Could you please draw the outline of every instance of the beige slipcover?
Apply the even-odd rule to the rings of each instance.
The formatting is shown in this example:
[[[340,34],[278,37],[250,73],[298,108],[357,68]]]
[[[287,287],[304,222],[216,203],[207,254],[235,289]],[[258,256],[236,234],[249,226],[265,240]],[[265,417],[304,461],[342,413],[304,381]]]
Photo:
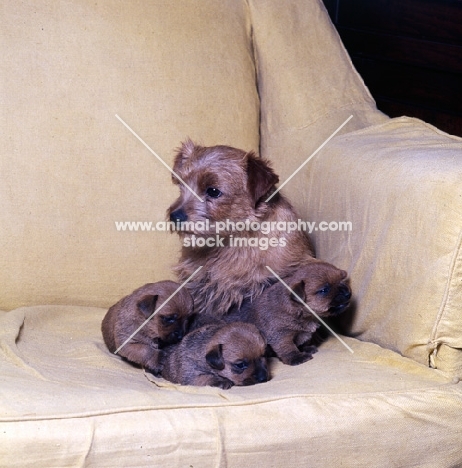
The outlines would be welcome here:
[[[355,71],[320,0],[196,0],[156,1],[23,0],[2,3],[2,78],[1,109],[3,143],[0,155],[0,285],[0,466],[87,466],[238,467],[254,464],[262,466],[357,467],[462,467],[461,314],[462,141],[411,118],[390,119],[376,110],[374,102]],[[311,234],[319,257],[348,270],[354,294],[352,313],[339,324],[352,353],[331,336],[311,361],[293,368],[271,360],[271,381],[253,387],[225,390],[175,386],[132,367],[107,351],[99,331],[106,308],[143,283],[173,277],[170,268],[176,262],[180,246],[176,236],[164,231],[122,229],[118,222],[160,222],[177,193],[163,164],[122,124],[122,120],[169,165],[181,140],[188,136],[205,145],[227,144],[258,152],[271,160],[283,183],[352,114],[346,126],[282,188],[296,206],[301,219],[317,223]],[[350,222],[351,230],[339,230],[340,222]]]

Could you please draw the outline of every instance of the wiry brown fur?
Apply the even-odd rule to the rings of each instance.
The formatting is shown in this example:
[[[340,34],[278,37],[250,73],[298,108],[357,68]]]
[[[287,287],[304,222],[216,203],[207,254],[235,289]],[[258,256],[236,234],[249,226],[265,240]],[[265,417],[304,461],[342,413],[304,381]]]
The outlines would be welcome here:
[[[161,350],[164,346],[178,342],[182,339],[188,328],[188,323],[193,313],[193,300],[188,291],[182,289],[174,296],[147,322],[129,342],[122,347],[118,353],[120,356],[133,363],[144,367],[149,371],[155,374],[159,374],[162,363],[162,354]],[[105,343],[109,350],[114,353],[130,336],[136,330],[175,292],[180,285],[172,281],[162,281],[144,285],[119,301],[109,309],[102,322],[102,332]]]
[[[265,356],[266,342],[255,326],[251,324],[234,322],[229,324],[217,323],[205,325],[191,332],[177,345],[172,346],[167,349],[162,375],[166,379],[183,385],[212,386],[228,389],[235,385],[240,386],[254,385],[268,380],[267,364]]]
[[[289,202],[278,192],[267,204],[266,199],[275,189],[278,177],[270,167],[267,161],[238,149],[225,146],[201,147],[188,140],[182,146],[175,159],[174,170],[205,202],[200,201],[173,175],[173,182],[179,186],[182,195],[167,209],[170,220],[194,222],[209,220],[211,227],[210,232],[180,232],[182,239],[193,234],[203,237],[215,237],[214,222],[230,220],[234,222],[247,220],[257,222],[298,221],[297,216]],[[225,238],[223,247],[183,247],[180,261],[175,270],[180,281],[185,281],[200,265],[204,266],[187,286],[192,294],[197,312],[221,317],[233,306],[239,306],[243,300],[257,297],[270,283],[270,274],[267,265],[280,274],[287,274],[300,264],[302,259],[314,254],[305,232],[296,230],[290,233],[276,230],[267,235],[257,231],[222,232],[218,235]],[[265,251],[257,246],[238,247],[229,246],[230,234],[243,238],[274,238],[287,245],[270,246]],[[220,189],[221,195],[217,198],[211,197],[206,190],[210,188]]]
[[[227,315],[227,320],[236,320],[249,322],[255,324],[267,340],[268,344],[284,364],[297,365],[311,359],[317,348],[312,341],[313,335],[321,324],[317,319],[282,283],[278,282],[265,290],[263,294],[254,301],[246,303],[240,310],[236,310]],[[351,291],[346,279],[347,273],[328,263],[317,260],[313,260],[299,268],[292,274],[282,279],[296,295],[320,317],[324,318],[337,315],[342,312],[348,307],[351,296]]]

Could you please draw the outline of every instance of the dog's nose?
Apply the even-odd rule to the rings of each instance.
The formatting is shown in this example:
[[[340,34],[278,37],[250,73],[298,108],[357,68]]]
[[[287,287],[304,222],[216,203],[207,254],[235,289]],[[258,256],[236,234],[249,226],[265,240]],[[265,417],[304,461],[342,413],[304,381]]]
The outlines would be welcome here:
[[[183,209],[179,209],[174,211],[170,214],[170,221],[175,222],[183,222],[187,221],[188,218],[186,213],[185,213]]]
[[[329,310],[331,315],[337,315],[344,311],[349,305],[351,297],[352,296],[351,291],[348,287],[344,285],[340,285],[336,295],[331,302],[331,306]]]
[[[254,373],[255,380],[259,383],[267,382],[268,380],[268,372],[266,368],[267,367],[262,366],[257,368],[255,374]]]
[[[184,335],[182,330],[177,330],[171,333],[172,341],[178,342],[181,341]]]
[[[349,300],[351,297],[351,293],[350,289],[346,286],[345,285],[341,285],[338,290],[338,294],[339,293],[336,298],[336,299],[343,300]]]

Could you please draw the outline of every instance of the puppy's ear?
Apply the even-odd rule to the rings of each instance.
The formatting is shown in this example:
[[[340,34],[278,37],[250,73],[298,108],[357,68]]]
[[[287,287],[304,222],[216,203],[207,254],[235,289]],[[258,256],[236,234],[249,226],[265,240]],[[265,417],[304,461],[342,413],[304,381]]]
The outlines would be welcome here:
[[[302,280],[290,288],[294,292],[290,294],[290,298],[296,302],[300,302],[298,298],[294,295],[296,294],[303,301],[307,300],[306,299],[305,288],[305,282]]]
[[[247,173],[248,177],[247,186],[248,190],[254,201],[254,205],[256,206],[259,200],[279,181],[279,177],[274,172],[266,161],[257,157],[252,151],[247,156]]]
[[[186,333],[188,333],[199,327],[199,314],[195,312],[193,312],[186,318],[185,323],[185,329]]]
[[[158,297],[158,295],[147,295],[142,298],[142,299],[138,301],[137,306],[144,316],[148,317],[154,313],[156,304]]]
[[[174,162],[173,170],[175,171],[180,169],[183,163],[186,159],[190,158],[194,151],[196,147],[195,143],[191,139],[187,138],[181,145],[177,150],[177,153],[175,157]]]
[[[219,370],[223,370],[225,366],[225,365],[222,354],[222,344],[218,344],[218,345],[212,348],[206,355],[206,362],[214,369]]]

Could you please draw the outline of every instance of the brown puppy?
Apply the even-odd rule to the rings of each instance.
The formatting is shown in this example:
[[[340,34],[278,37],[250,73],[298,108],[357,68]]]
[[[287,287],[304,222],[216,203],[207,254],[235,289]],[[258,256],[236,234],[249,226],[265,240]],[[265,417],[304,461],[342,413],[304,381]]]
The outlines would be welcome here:
[[[187,330],[189,320],[192,316],[193,310],[193,301],[188,291],[182,289],[169,300],[138,332],[133,338],[122,347],[118,353],[123,358],[135,364],[140,365],[156,375],[160,374],[162,363],[162,348],[167,345],[176,343],[182,339]],[[176,290],[180,285],[172,281],[162,281],[144,285],[119,301],[109,309],[102,322],[102,332],[104,340],[109,350],[114,353]]]
[[[228,315],[227,320],[239,320],[254,323],[266,338],[269,346],[284,364],[297,365],[311,359],[317,348],[312,341],[313,335],[320,325],[318,319],[279,281],[270,287],[258,298],[253,302],[248,302],[239,310],[235,310]],[[325,318],[338,315],[348,307],[351,297],[351,290],[346,281],[347,273],[328,263],[317,260],[313,260],[297,269],[293,274],[282,279],[293,292],[321,318]]]
[[[204,266],[187,286],[193,296],[196,312],[222,317],[233,306],[239,307],[243,299],[254,299],[271,283],[268,266],[284,275],[300,264],[302,259],[314,255],[305,231],[294,229],[290,231],[278,228],[276,223],[297,223],[298,218],[289,202],[278,192],[268,203],[267,198],[274,192],[278,177],[270,167],[267,161],[238,149],[225,146],[201,147],[188,140],[183,144],[175,158],[174,171],[203,201],[198,198],[173,175],[172,181],[180,187],[181,195],[170,207],[167,213],[172,222],[182,226],[185,231],[179,232],[183,245],[180,261],[175,270],[180,281],[186,280],[199,266]],[[257,228],[263,225],[272,227],[271,233]]]
[[[266,342],[255,326],[251,324],[234,322],[229,324],[217,323],[205,325],[188,334],[179,344],[166,349],[166,356],[161,376],[172,382],[184,385],[213,386],[228,389],[235,385],[240,386],[247,386],[268,381],[267,363],[265,358]]]

